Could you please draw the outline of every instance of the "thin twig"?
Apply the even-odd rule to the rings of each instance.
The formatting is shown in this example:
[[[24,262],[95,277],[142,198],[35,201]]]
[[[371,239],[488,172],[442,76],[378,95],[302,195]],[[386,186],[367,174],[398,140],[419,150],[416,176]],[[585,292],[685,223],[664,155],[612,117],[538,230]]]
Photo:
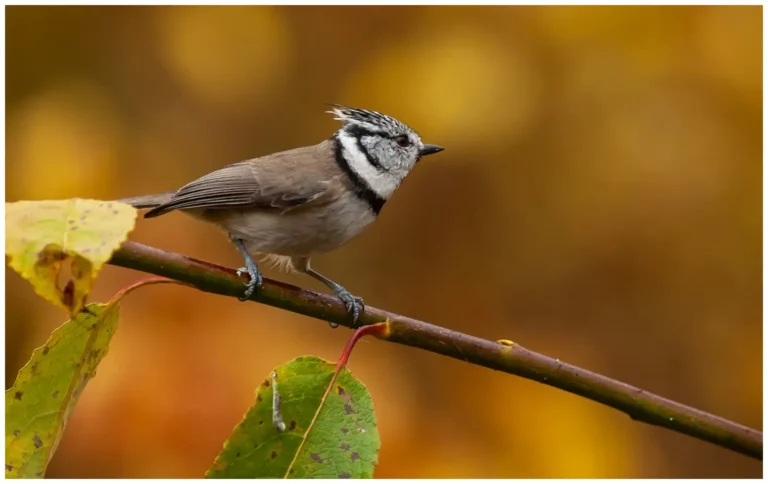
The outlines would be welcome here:
[[[389,320],[388,331],[377,335],[381,339],[415,347],[540,382],[584,397],[624,412],[635,420],[667,428],[727,448],[762,461],[762,432],[750,428],[653,394],[632,386],[531,351],[517,344],[492,342],[410,318],[366,306],[355,327],[343,304],[332,296],[320,294],[276,281],[264,279],[262,287],[253,294],[252,300],[312,317],[353,328]],[[162,276],[184,282],[206,292],[235,297],[242,296],[246,277],[240,278],[231,269],[128,241],[114,255],[111,264]]]

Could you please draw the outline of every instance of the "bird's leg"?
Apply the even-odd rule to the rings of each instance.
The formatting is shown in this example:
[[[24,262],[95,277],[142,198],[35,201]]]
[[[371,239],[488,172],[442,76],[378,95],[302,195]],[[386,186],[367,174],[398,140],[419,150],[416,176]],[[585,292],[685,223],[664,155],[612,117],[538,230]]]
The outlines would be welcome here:
[[[250,299],[255,289],[261,286],[262,282],[262,275],[257,266],[254,260],[246,248],[242,240],[238,238],[233,238],[231,239],[244,257],[245,267],[241,267],[237,271],[238,276],[246,272],[250,277],[250,281],[246,285],[244,296],[238,298],[241,302]]]
[[[325,277],[312,269],[308,269],[306,273],[312,277],[318,280],[333,290],[334,294],[344,303],[347,310],[352,316],[353,323],[356,323],[361,312],[364,311],[364,306],[362,298],[353,295],[342,286]]]
[[[318,280],[328,287],[333,290],[334,294],[344,303],[347,310],[352,316],[354,324],[356,323],[360,315],[364,310],[364,304],[362,298],[353,295],[342,286],[332,281],[311,268],[309,264],[309,258],[292,258],[292,264],[295,269],[308,275]]]

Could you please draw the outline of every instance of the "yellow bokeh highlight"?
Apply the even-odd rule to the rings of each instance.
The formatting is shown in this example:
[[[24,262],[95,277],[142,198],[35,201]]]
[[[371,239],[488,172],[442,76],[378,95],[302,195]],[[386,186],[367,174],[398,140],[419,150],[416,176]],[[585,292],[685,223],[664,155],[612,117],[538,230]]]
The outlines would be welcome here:
[[[162,50],[165,61],[178,80],[200,99],[225,109],[241,110],[246,106],[252,108],[269,99],[271,89],[276,88],[289,72],[294,54],[291,35],[281,10],[266,6],[251,6],[247,7],[195,7],[180,9],[168,9],[158,22],[162,40]]]
[[[113,107],[104,93],[93,86],[82,84],[70,84],[49,91],[29,100],[8,123],[8,198],[47,199],[78,197],[104,198],[114,191],[116,180],[116,164],[121,138]]]
[[[757,103],[761,102],[763,85],[762,74],[762,45],[753,40],[762,36],[762,7],[754,6],[753,7],[724,9],[707,8],[698,19],[696,33],[700,43],[703,60],[701,64],[703,70],[737,92],[750,102]]]
[[[371,52],[367,61],[351,81],[342,97],[377,109],[390,111],[420,131],[427,142],[442,143],[455,148],[468,144],[481,143],[495,145],[521,135],[534,119],[539,96],[538,82],[529,57],[519,46],[499,43],[498,39],[478,29],[455,24],[431,26],[426,23],[405,41],[388,44],[378,52]]]
[[[619,478],[637,475],[632,447],[634,436],[631,430],[635,424],[629,418],[589,400],[563,393],[549,387],[527,383],[523,386],[508,385],[504,387],[494,386],[492,391],[485,392],[479,401],[484,401],[482,418],[491,420],[499,437],[496,442],[499,471],[500,475],[525,476],[536,473],[543,478]],[[497,418],[502,414],[525,416],[525,418]],[[530,388],[524,393],[519,393],[520,388]],[[617,421],[627,423],[617,426]]]

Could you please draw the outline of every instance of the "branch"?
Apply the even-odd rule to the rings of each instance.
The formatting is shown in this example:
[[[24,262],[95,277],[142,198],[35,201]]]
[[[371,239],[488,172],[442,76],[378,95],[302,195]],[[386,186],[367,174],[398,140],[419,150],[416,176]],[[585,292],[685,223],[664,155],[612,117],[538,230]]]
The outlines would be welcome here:
[[[750,428],[664,398],[632,386],[531,351],[515,343],[505,345],[464,334],[403,316],[366,306],[358,321],[358,326],[369,325],[389,320],[389,330],[378,336],[385,340],[415,347],[540,382],[587,398],[627,413],[632,419],[676,431],[732,450],[762,461],[762,433]],[[128,241],[114,254],[110,264],[133,269],[181,281],[206,292],[235,297],[242,296],[247,276],[239,277],[231,269]],[[341,302],[332,296],[320,294],[276,281],[264,279],[263,286],[255,292],[251,300],[352,328],[351,320]]]

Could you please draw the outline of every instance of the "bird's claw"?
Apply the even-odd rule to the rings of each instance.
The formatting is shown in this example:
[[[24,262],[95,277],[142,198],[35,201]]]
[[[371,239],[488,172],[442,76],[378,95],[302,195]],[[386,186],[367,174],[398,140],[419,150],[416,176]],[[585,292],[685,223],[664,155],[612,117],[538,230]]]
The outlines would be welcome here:
[[[348,313],[352,314],[353,323],[356,323],[360,315],[364,310],[364,304],[362,298],[354,296],[342,287],[340,287],[333,291],[337,297],[344,303]]]
[[[246,289],[244,295],[237,298],[241,301],[245,301],[249,299],[253,295],[254,291],[262,285],[263,280],[260,271],[256,270],[255,274],[250,270],[246,267],[242,267],[237,269],[236,273],[239,277],[243,274],[248,274],[250,278],[249,282],[245,283]]]

